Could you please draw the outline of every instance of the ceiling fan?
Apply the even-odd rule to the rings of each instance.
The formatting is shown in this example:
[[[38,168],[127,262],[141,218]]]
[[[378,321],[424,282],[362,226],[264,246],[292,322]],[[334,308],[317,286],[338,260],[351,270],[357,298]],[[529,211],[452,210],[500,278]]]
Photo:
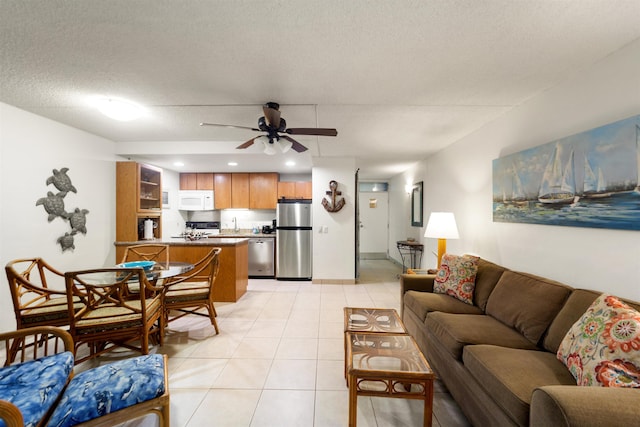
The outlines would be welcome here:
[[[282,152],[285,152],[292,148],[299,153],[308,150],[305,146],[288,135],[336,136],[338,130],[326,128],[288,128],[285,119],[281,117],[279,109],[279,104],[274,102],[267,102],[263,107],[264,116],[260,117],[258,121],[258,128],[210,123],[200,123],[200,126],[206,126],[227,127],[245,129],[260,132],[266,132],[266,135],[261,135],[253,138],[236,147],[238,149],[245,149],[253,145],[256,140],[264,142],[265,154],[276,154],[275,144],[279,146]]]

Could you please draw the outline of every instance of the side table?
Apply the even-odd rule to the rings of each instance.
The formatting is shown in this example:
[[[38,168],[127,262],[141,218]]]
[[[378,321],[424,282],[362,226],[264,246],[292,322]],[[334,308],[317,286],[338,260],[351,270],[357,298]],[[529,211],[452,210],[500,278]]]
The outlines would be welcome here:
[[[404,334],[361,332],[357,333],[347,332],[347,355],[349,386],[349,427],[356,427],[357,417],[357,396],[370,396],[411,399],[420,399],[424,401],[423,426],[428,427],[432,426],[433,408],[433,383],[435,376],[411,335]]]
[[[396,310],[395,309],[344,307],[344,344],[345,364],[344,373],[348,386],[347,365],[347,361],[348,333],[353,332],[386,333],[394,333],[407,334],[406,330]]]

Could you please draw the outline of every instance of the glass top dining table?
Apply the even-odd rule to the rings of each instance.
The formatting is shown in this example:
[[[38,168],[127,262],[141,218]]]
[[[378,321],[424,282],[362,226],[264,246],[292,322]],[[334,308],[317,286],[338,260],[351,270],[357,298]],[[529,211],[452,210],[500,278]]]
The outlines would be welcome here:
[[[194,264],[183,262],[157,262],[152,269],[146,272],[146,276],[148,281],[153,284],[161,284],[165,280],[188,272],[194,268]],[[116,266],[114,267],[101,269],[97,271],[91,271],[77,276],[83,281],[96,285],[117,282],[122,276],[123,270],[136,270],[134,269],[126,269]],[[128,280],[137,282],[137,277],[132,277]]]

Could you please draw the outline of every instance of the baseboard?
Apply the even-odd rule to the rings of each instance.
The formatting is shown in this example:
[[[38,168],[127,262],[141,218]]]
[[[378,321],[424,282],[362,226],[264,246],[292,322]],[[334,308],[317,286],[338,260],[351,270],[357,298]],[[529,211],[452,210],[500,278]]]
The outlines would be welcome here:
[[[356,280],[354,279],[318,279],[314,278],[312,281],[313,284],[325,284],[346,285],[351,285],[356,284]]]
[[[388,257],[386,253],[381,253],[371,252],[373,253],[367,252],[361,252],[359,255],[360,260],[386,260]]]

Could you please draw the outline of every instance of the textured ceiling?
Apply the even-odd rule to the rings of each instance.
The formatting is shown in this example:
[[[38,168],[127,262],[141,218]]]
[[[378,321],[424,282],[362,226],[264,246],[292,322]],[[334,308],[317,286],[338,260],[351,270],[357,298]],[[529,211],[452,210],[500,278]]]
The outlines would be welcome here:
[[[363,178],[385,179],[454,142],[518,105],[588,67],[640,37],[640,0],[528,0],[459,0],[381,1],[359,0],[236,1],[98,0],[69,1],[47,0],[0,0],[0,101],[116,141],[118,153],[138,159],[146,159],[169,169],[174,159],[186,162],[184,170],[228,170],[227,160],[239,161],[238,169],[289,171],[282,166],[284,159],[295,159],[299,165],[290,172],[309,172],[313,156],[354,156]],[[265,101],[280,102],[282,114],[290,127],[337,127],[338,137],[298,137],[310,150],[305,154],[265,156],[256,145],[244,151],[233,148],[256,134],[251,131],[197,126],[202,121],[255,127]],[[147,106],[148,116],[133,122],[115,122],[99,114],[87,101],[99,95],[127,98]]]

